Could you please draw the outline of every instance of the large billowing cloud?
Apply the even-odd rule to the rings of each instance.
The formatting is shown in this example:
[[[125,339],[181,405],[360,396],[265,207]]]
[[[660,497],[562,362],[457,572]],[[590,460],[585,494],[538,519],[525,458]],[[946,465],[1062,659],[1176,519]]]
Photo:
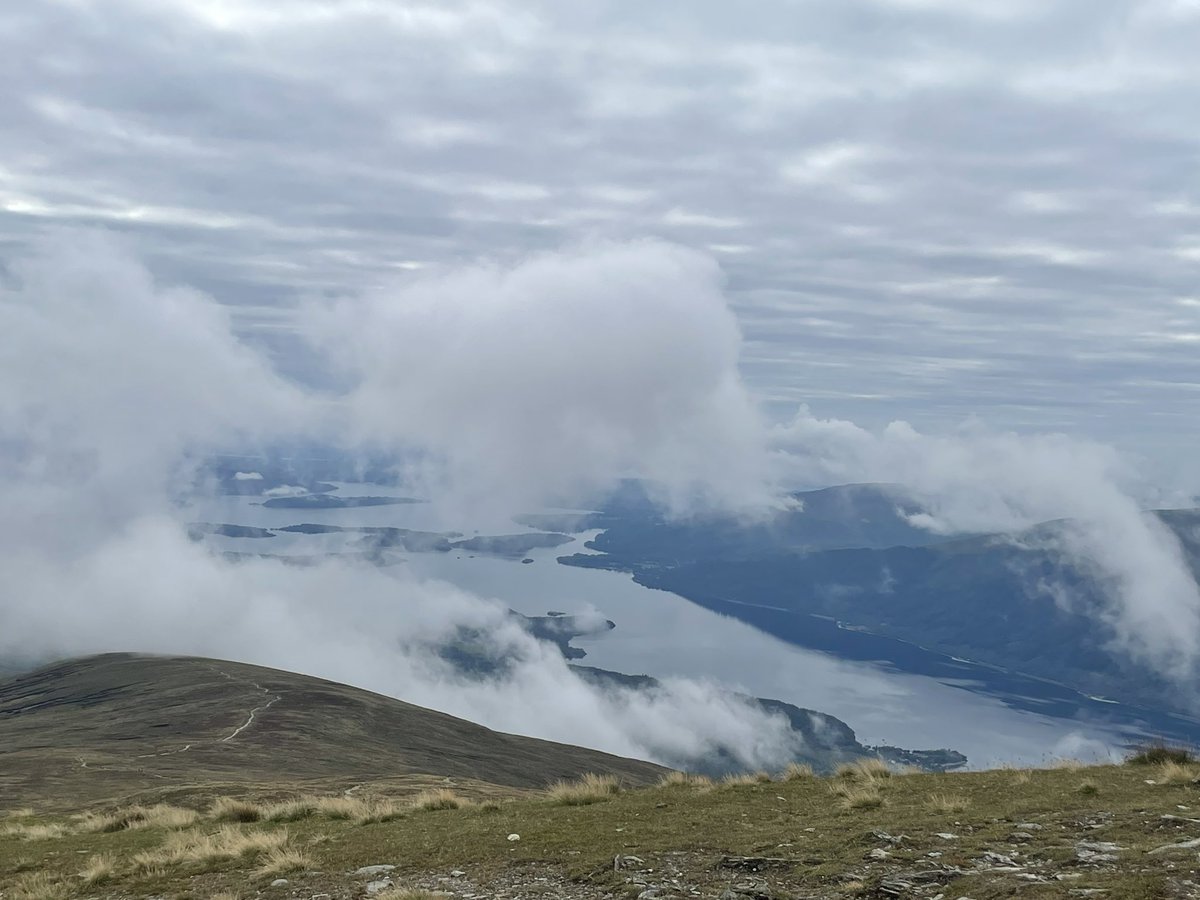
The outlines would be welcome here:
[[[667,491],[666,499],[678,507],[693,503],[759,510],[771,501],[761,423],[738,374],[741,333],[723,294],[720,273],[710,258],[658,241],[591,246],[533,258],[511,267],[481,265],[412,279],[328,306],[312,307],[306,317],[311,335],[338,361],[353,384],[348,397],[350,428],[362,438],[424,449],[446,466],[441,478],[466,503],[512,510],[551,498],[578,496],[581,490],[602,490],[624,475],[649,478]]]

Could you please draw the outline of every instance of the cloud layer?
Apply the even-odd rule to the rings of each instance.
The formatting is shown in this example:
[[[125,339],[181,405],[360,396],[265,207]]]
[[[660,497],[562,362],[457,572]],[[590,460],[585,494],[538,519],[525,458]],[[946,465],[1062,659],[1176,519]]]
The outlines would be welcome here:
[[[875,429],[898,417],[935,432],[977,413],[1001,429],[1065,431],[1134,449],[1165,469],[1191,464],[1198,385],[1200,192],[1193,174],[1200,129],[1194,115],[1200,9],[1192,0],[1065,0],[959,3],[948,0],[847,0],[836,4],[766,0],[748,11],[710,0],[651,4],[609,0],[580,7],[542,0],[381,3],[370,0],[49,0],[0,10],[0,130],[6,151],[0,170],[0,241],[17,245],[52,224],[102,224],[136,234],[153,270],[211,292],[230,306],[238,328],[274,349],[293,372],[308,368],[289,330],[305,293],[371,289],[401,270],[480,258],[515,259],[589,239],[652,235],[718,256],[730,277],[729,294],[747,340],[743,371],[750,389],[783,416],[799,401]]]

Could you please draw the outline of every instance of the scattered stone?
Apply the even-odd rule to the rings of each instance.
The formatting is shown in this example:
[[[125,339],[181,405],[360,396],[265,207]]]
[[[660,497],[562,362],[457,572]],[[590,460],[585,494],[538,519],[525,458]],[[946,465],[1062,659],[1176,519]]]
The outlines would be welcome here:
[[[773,857],[757,857],[723,856],[716,865],[721,868],[756,872],[769,869],[791,868],[799,863],[812,862],[811,860],[803,860],[795,858]]]
[[[396,867],[393,865],[375,865],[365,866],[355,870],[353,874],[359,876],[371,876],[385,873],[393,871]]]
[[[1200,819],[1183,817],[1171,814],[1165,814],[1160,817],[1163,821],[1178,823],[1195,824],[1200,824]]]
[[[935,836],[944,840],[954,840],[958,838],[956,834],[945,832],[943,833],[936,833]]]
[[[1148,851],[1148,855],[1155,855],[1176,850],[1188,850],[1200,847],[1200,838],[1172,844],[1164,845]]]
[[[511,842],[516,842],[521,840],[520,835],[516,833],[511,833],[507,836],[507,840]]]
[[[289,884],[288,879],[284,878],[279,878],[272,881],[270,887],[280,887]]]
[[[1076,857],[1081,863],[1090,864],[1097,864],[1117,861],[1117,851],[1124,849],[1111,842],[1102,842],[1082,841],[1076,844]]]
[[[1025,843],[1030,841],[1034,838],[1033,834],[1027,831],[1015,831],[1007,837],[1010,843]]]
[[[992,867],[996,867],[1012,869],[1019,869],[1020,865],[1014,860],[1012,856],[1003,854],[993,851],[986,851],[980,859],[976,860],[976,865],[989,865]]]
[[[458,869],[454,869],[449,873],[451,878],[461,878],[466,874],[465,871]]]
[[[369,882],[366,886],[367,895],[373,895],[393,886],[393,881],[389,877]]]
[[[886,850],[879,848],[874,848],[865,855],[865,858],[873,860],[885,860],[891,858],[892,854]]]
[[[1027,822],[1025,823],[1018,823],[1016,826],[1017,830],[1030,832],[1043,830],[1043,825],[1036,823],[1031,823]]]
[[[870,836],[880,841],[895,845],[901,844],[908,836],[903,834],[897,835],[893,835],[880,829],[875,829],[870,832]]]

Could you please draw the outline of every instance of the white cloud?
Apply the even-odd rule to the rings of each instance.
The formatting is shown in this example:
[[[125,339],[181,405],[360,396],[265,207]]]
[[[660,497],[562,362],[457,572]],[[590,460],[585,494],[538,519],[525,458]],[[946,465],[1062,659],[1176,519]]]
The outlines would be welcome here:
[[[356,383],[348,398],[352,427],[364,437],[430,449],[444,462],[449,483],[478,502],[510,509],[639,474],[666,485],[674,502],[706,501],[753,508],[765,502],[766,461],[757,411],[742,386],[738,370],[741,334],[721,292],[719,271],[707,257],[658,241],[596,245],[531,259],[511,267],[481,266],[413,279],[327,307],[319,304],[308,309],[309,333],[346,368]]]
[[[902,484],[929,510],[913,523],[939,533],[1014,531],[1053,519],[1073,519],[1049,547],[1094,574],[1105,593],[1099,616],[1113,629],[1115,651],[1127,654],[1182,684],[1190,683],[1200,666],[1200,592],[1177,538],[1155,518],[1144,514],[1133,490],[1139,482],[1133,467],[1110,447],[1057,434],[1025,435],[992,431],[974,422],[955,434],[925,435],[904,422],[895,422],[875,433],[848,422],[815,418],[806,410],[775,433],[783,462],[802,478],[821,481],[878,481]]]

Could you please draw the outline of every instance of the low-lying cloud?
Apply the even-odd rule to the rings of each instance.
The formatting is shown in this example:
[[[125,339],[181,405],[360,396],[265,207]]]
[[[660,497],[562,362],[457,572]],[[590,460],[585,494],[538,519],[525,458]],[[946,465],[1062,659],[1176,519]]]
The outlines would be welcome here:
[[[335,304],[310,306],[304,319],[310,335],[352,382],[345,402],[351,430],[361,438],[394,446],[415,446],[431,456],[430,487],[454,493],[471,507],[487,504],[508,510],[607,486],[624,475],[646,477],[665,491],[664,499],[679,509],[695,504],[758,509],[770,501],[762,423],[738,375],[741,331],[722,293],[722,275],[712,259],[675,245],[645,241],[599,244],[531,258],[513,266],[479,265],[412,278]]]
[[[193,461],[214,450],[302,434],[371,443],[422,461],[407,471],[435,500],[506,510],[599,487],[628,474],[655,479],[678,514],[694,508],[759,509],[772,505],[786,482],[866,480],[904,483],[929,511],[917,524],[941,532],[1012,529],[1067,515],[1076,520],[1059,550],[1096,567],[1109,587],[1103,612],[1117,648],[1179,679],[1193,671],[1200,651],[1200,601],[1173,536],[1143,517],[1126,484],[1135,480],[1112,449],[1055,436],[1027,437],[979,430],[934,437],[897,423],[878,433],[803,413],[785,426],[767,428],[738,376],[740,333],[723,296],[720,270],[701,255],[659,242],[601,244],[536,257],[511,266],[479,265],[410,280],[307,310],[302,328],[340,378],[342,392],[301,387],[280,377],[257,351],[237,338],[221,305],[199,292],[157,284],[122,247],[103,237],[70,233],[14,264],[0,302],[0,485],[0,568],[9,575],[0,617],[0,656],[23,659],[112,650],[205,654],[272,665],[349,682],[506,729],[674,763],[723,745],[748,767],[778,765],[796,749],[785,722],[701,683],[668,680],[654,692],[598,691],[573,677],[556,649],[537,643],[508,619],[503,606],[446,584],[340,561],[297,570],[261,559],[232,564],[187,540],[170,500]],[[497,680],[465,680],[428,648],[463,626],[481,631],[515,663]]]
[[[901,484],[927,510],[910,521],[938,533],[1017,531],[1054,519],[1070,519],[1062,527],[1036,537],[1037,543],[1090,575],[1102,592],[1099,614],[1112,633],[1113,647],[1185,686],[1194,678],[1200,658],[1200,593],[1178,538],[1154,516],[1145,515],[1137,500],[1138,479],[1133,467],[1110,447],[1057,434],[1027,436],[990,430],[975,422],[952,435],[927,435],[900,421],[874,433],[847,421],[819,419],[806,410],[773,433],[783,461],[799,479],[827,481],[886,481]],[[1081,606],[1074,611],[1087,615],[1098,612]],[[1070,602],[1069,593],[1059,593],[1059,601]]]

